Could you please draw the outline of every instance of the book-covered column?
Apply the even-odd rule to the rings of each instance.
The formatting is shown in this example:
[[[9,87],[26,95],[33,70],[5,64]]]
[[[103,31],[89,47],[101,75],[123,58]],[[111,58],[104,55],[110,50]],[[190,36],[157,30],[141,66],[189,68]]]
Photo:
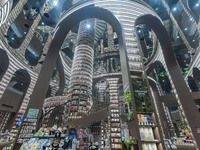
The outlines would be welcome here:
[[[65,119],[69,121],[71,120],[80,118],[85,114],[91,109],[92,101],[91,96],[92,84],[93,66],[94,46],[94,42],[95,30],[94,32],[95,20],[93,19],[89,19],[81,22],[80,22],[77,39],[77,43],[75,49],[70,80],[69,85],[69,89],[68,94],[67,96],[69,100],[66,106],[65,117]]]
[[[111,128],[111,148],[114,149],[122,149],[121,132],[121,128],[120,130],[121,125],[120,121],[119,110],[118,90],[118,86],[117,86],[119,78],[110,78],[108,79],[109,85],[110,102],[111,112],[110,119],[111,125],[110,130]]]

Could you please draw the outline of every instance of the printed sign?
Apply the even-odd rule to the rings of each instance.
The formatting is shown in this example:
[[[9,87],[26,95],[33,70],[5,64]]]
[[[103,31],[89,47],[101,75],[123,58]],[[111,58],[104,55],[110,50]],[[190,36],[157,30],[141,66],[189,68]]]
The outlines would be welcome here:
[[[153,112],[151,101],[149,94],[148,89],[146,82],[146,80],[144,79],[132,78],[132,82],[134,93],[134,98],[136,106],[136,111],[139,112]]]
[[[37,118],[39,111],[39,109],[29,109],[29,111],[27,117],[28,118]]]

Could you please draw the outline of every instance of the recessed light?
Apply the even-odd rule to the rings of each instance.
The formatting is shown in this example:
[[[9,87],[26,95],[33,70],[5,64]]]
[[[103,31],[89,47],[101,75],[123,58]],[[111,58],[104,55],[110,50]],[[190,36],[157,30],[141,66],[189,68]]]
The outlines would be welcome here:
[[[176,11],[177,9],[177,7],[175,7],[174,6],[173,11]]]
[[[58,3],[56,0],[53,1],[53,2],[53,3],[56,7]]]
[[[85,26],[89,29],[91,26],[92,25],[88,24]]]

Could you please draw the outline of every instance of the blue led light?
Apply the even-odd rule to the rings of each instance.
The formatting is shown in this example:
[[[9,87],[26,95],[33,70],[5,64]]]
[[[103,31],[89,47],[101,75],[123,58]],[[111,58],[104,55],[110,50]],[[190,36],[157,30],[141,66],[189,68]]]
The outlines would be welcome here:
[[[177,9],[177,7],[175,7],[174,6],[173,11],[176,11]]]

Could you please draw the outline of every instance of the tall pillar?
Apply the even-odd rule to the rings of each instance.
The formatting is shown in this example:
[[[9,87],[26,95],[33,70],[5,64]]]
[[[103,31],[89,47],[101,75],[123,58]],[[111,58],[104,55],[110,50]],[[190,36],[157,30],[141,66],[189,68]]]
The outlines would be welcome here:
[[[85,114],[91,109],[92,101],[91,97],[93,68],[94,44],[95,33],[94,29],[95,25],[95,20],[93,19],[88,19],[90,20],[85,20],[80,22],[77,40],[77,43],[75,49],[70,80],[69,85],[68,98],[68,102],[66,106],[66,111],[64,112],[68,114],[64,117],[68,120],[71,120],[80,118]]]

